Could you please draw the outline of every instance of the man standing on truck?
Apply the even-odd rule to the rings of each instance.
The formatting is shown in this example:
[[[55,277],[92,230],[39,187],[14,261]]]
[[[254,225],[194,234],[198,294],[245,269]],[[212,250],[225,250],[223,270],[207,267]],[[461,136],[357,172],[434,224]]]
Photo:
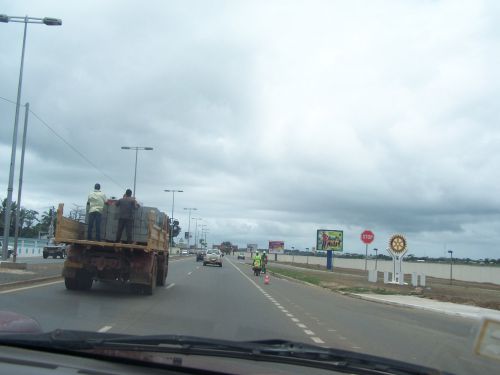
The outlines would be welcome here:
[[[96,183],[94,187],[94,191],[89,194],[87,203],[88,209],[88,228],[87,239],[92,241],[92,232],[94,225],[95,227],[96,241],[100,241],[100,232],[102,212],[106,201],[106,195],[100,191],[100,184]]]
[[[117,232],[116,243],[120,242],[122,233],[125,227],[127,239],[127,243],[132,243],[132,231],[134,215],[135,210],[140,206],[136,201],[134,196],[133,198],[131,189],[127,189],[124,197],[120,199],[116,202],[116,206],[119,207],[119,216],[118,227]]]

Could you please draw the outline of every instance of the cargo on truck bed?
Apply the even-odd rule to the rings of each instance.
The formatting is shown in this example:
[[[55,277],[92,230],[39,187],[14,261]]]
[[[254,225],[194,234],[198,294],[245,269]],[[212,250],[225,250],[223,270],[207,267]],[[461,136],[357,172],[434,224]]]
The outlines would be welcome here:
[[[66,288],[70,290],[87,290],[91,288],[94,281],[117,282],[124,284],[129,284],[146,294],[152,294],[156,285],[165,285],[168,270],[169,252],[169,221],[167,215],[154,208],[144,207],[136,212],[135,218],[133,243],[117,243],[112,241],[115,237],[118,217],[112,200],[107,203],[101,226],[103,236],[101,241],[92,241],[86,239],[87,224],[63,216],[64,205],[59,203],[55,239],[55,243],[66,243],[66,257],[63,270]]]

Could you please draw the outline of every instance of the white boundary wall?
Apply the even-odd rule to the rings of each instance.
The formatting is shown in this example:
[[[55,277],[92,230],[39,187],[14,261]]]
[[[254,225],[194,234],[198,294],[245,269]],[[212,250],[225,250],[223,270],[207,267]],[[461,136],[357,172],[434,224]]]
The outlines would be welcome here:
[[[498,284],[500,285],[500,267],[466,265],[458,264],[453,264],[453,279],[457,280]],[[433,277],[449,279],[450,273],[450,263],[403,262],[402,266],[404,274],[410,274],[414,272],[422,273],[429,277]],[[278,254],[278,262],[290,262],[315,265],[317,264],[326,266],[326,257],[300,256],[284,255]],[[333,267],[357,269],[364,270],[365,264],[365,259],[355,259],[337,258],[334,256],[333,263]],[[377,265],[377,270],[382,272],[386,271],[393,272],[393,265],[392,261],[378,260]],[[375,269],[375,259],[368,259],[368,269]],[[269,254],[269,259],[274,262],[274,254]]]

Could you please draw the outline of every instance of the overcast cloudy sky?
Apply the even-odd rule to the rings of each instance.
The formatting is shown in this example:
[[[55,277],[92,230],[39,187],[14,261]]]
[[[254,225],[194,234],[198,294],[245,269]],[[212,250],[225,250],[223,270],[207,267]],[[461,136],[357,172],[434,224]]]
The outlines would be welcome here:
[[[255,243],[264,248],[269,240],[284,240],[287,248],[313,247],[317,228],[344,230],[346,252],[365,252],[359,237],[363,229],[371,229],[377,237],[370,248],[386,249],[389,235],[400,232],[407,236],[411,253],[439,257],[451,248],[457,257],[500,257],[500,68],[500,3],[496,1],[146,1],[0,1],[0,13],[13,16],[54,17],[63,19],[63,26],[28,25],[22,103],[29,102],[33,112],[93,163],[94,167],[58,138],[38,118],[30,117],[23,195],[24,206],[42,211],[61,202],[83,205],[95,182],[100,182],[107,196],[119,196],[133,184],[134,152],[121,150],[121,146],[151,146],[155,150],[139,152],[137,197],[143,204],[171,212],[172,196],[163,189],[184,189],[176,196],[175,211],[185,231],[188,227],[186,207],[194,207],[209,229],[209,244],[228,240],[240,245]],[[0,146],[0,198],[6,197],[15,105],[3,99],[16,100],[23,30],[23,23],[1,23],[0,28]]]

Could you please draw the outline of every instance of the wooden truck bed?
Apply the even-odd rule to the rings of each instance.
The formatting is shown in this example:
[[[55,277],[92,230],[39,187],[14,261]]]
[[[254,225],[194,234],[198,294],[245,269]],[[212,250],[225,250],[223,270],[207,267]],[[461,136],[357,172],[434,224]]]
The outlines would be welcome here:
[[[78,221],[63,216],[64,203],[60,203],[58,207],[57,216],[57,221],[55,237],[55,243],[60,243],[80,245],[85,246],[100,247],[118,250],[125,249],[139,249],[146,252],[155,251],[165,251],[168,249],[169,235],[167,228],[162,228],[155,224],[154,213],[150,211],[148,227],[148,238],[147,243],[134,243],[130,244],[101,241],[94,241],[86,240],[86,225]]]

